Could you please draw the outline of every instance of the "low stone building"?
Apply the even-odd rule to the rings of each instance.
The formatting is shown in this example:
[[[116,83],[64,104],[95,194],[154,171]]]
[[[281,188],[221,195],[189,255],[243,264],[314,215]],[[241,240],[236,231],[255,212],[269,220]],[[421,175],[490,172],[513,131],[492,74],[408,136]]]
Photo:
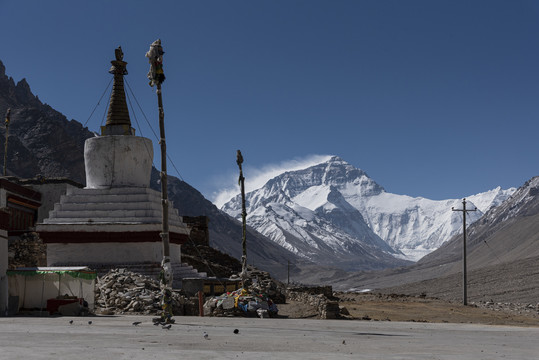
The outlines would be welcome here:
[[[22,235],[23,236],[27,233],[33,231],[37,219],[42,198],[41,193],[31,188],[20,183],[19,179],[15,177],[10,176],[0,178],[0,316],[6,315],[8,311],[9,300],[7,271],[9,267],[9,247],[18,241]]]

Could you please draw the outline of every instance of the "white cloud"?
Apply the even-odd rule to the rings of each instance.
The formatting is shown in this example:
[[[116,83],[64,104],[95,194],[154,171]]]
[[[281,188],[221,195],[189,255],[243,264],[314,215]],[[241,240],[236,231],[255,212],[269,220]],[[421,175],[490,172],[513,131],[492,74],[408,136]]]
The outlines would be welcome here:
[[[243,169],[245,179],[245,189],[246,193],[262,187],[266,182],[284,172],[289,171],[293,171],[307,168],[314,165],[327,161],[331,158],[331,155],[311,155],[306,157],[283,161],[281,163],[265,165],[259,168],[244,164]],[[235,196],[241,193],[238,183],[238,172],[234,175],[230,174],[226,177],[226,181],[221,181],[221,183],[234,184],[229,187],[223,188],[214,192],[212,198],[212,202],[219,208]]]

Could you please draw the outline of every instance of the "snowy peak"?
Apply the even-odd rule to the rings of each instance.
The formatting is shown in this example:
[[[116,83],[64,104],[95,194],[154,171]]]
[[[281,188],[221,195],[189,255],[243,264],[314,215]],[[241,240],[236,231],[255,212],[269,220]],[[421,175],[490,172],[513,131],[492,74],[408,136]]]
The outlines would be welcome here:
[[[539,176],[536,176],[528,181],[515,191],[508,196],[507,200],[494,209],[496,211],[489,212],[486,219],[483,221],[491,221],[495,223],[501,222],[519,216],[527,216],[531,214],[535,214],[539,212]]]
[[[344,198],[341,190],[351,186],[361,188],[360,192],[365,194],[380,193],[384,190],[361,170],[354,167],[338,157],[332,157],[327,161],[301,170],[284,172],[270,180],[261,188],[246,194],[247,221],[249,225],[282,246],[298,255],[321,264],[353,270],[364,269],[376,269],[392,266],[404,265],[406,262],[391,256],[400,253],[392,248],[373,232],[364,219],[361,213]],[[241,197],[237,196],[223,206],[222,210],[239,219],[241,215]]]
[[[403,263],[394,257],[416,261],[462,230],[461,214],[450,209],[462,207],[462,199],[452,199],[437,201],[388,193],[362,170],[353,166],[339,157],[334,156],[326,161],[303,169],[285,172],[271,179],[263,187],[246,194],[247,218],[248,224],[280,245],[310,260],[349,270],[360,270],[396,266]],[[497,188],[467,198],[470,208],[477,206],[479,210],[469,214],[466,223],[470,224],[479,219],[485,211],[501,203],[513,193],[514,189],[504,190]],[[222,209],[230,215],[239,219],[241,215],[241,200],[239,195],[224,205]]]
[[[467,200],[471,201],[481,212],[485,213],[491,208],[496,207],[503,203],[512,194],[517,190],[513,187],[505,190],[498,186],[498,187],[489,191],[481,193],[467,197]]]
[[[467,230],[468,257],[470,268],[477,268],[494,265],[499,266],[504,263],[531,257],[539,256],[539,247],[536,246],[539,232],[539,225],[537,221],[539,212],[539,176],[531,179],[515,191],[501,204],[488,210],[480,220],[470,225]],[[440,263],[460,262],[462,258],[462,236],[455,236],[436,251],[421,259],[420,264],[431,264],[438,267]],[[502,193],[499,189],[494,189],[495,192]]]
[[[327,161],[304,169],[290,172],[286,172],[276,177],[268,182],[264,187],[270,187],[275,191],[281,189],[291,198],[295,197],[307,190],[313,188],[327,186],[333,186],[340,190],[351,184],[360,189],[360,193],[364,195],[370,195],[377,194],[385,190],[370,178],[364,171],[354,167],[345,161],[335,155]]]

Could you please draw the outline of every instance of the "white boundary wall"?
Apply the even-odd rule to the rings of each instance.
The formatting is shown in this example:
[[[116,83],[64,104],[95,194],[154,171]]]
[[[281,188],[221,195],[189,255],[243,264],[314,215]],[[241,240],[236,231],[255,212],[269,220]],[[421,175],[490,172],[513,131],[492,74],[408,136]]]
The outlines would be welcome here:
[[[46,310],[48,299],[55,299],[61,295],[75,296],[79,298],[84,298],[88,303],[88,308],[93,311],[95,302],[95,279],[90,280],[72,276],[68,274],[48,273],[39,273],[31,274],[30,270],[28,275],[16,274],[9,276],[9,295],[19,297],[18,309],[22,308],[31,309],[41,309]]]
[[[163,257],[162,252],[162,242],[156,242],[124,243],[118,242],[106,242],[102,243],[71,243],[67,244],[63,243],[51,243],[47,244],[47,260],[48,266],[65,265],[66,261],[72,264],[111,264],[134,263],[160,263]],[[170,244],[171,263],[181,263],[181,246],[176,244]]]

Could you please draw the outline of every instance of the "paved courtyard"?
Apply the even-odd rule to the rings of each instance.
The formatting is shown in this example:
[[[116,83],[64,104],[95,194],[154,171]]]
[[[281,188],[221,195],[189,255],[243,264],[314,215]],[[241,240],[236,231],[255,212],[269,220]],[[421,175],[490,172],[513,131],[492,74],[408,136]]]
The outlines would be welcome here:
[[[539,327],[518,327],[451,324],[434,324],[406,322],[378,322],[335,320],[176,317],[177,323],[168,330],[152,324],[150,316],[123,316],[99,317],[18,317],[0,318],[0,359],[180,359],[411,359],[489,359],[539,359]],[[138,326],[131,325],[136,321],[142,322]]]

